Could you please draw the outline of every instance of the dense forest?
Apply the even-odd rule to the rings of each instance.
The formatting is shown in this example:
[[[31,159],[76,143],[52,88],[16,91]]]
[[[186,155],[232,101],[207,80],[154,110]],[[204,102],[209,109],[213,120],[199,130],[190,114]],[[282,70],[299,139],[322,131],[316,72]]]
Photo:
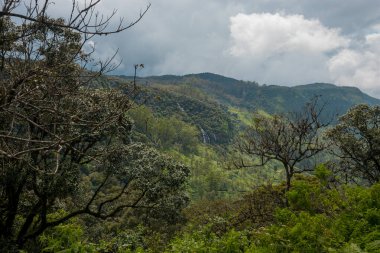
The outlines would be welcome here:
[[[84,6],[75,1],[66,19],[48,16],[49,1],[32,1],[26,6],[23,1],[3,0],[0,14],[0,252],[324,252],[380,252],[380,100],[371,97],[354,88],[321,83],[290,87],[260,85],[254,82],[241,81],[209,73],[180,76],[158,76],[142,78],[110,75],[115,67],[112,56],[108,61],[98,62],[94,56],[95,48],[88,48],[86,43],[96,36],[116,34],[137,25],[150,6],[141,13],[138,19],[129,24],[120,23],[113,28],[110,22],[114,16],[99,18],[96,1],[87,1]],[[143,65],[135,64],[136,74]]]

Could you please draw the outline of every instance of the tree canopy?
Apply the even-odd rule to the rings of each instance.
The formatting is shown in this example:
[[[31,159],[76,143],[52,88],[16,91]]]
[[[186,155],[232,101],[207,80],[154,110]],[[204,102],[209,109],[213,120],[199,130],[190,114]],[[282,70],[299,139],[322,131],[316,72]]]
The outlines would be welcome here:
[[[338,124],[328,131],[328,135],[333,144],[332,152],[340,158],[338,170],[356,182],[364,181],[371,184],[379,182],[380,178],[380,106],[370,106],[362,104],[352,108],[344,115],[340,118]]]
[[[73,7],[68,19],[48,17],[48,8],[51,1],[30,1],[29,5],[19,7],[24,2],[7,0],[2,3],[0,17],[0,116],[0,246],[4,249],[19,248],[43,233],[48,228],[56,226],[76,216],[85,214],[103,219],[114,216],[127,209],[138,208],[151,212],[155,208],[180,209],[186,204],[187,199],[183,192],[183,185],[188,174],[188,168],[141,144],[131,143],[130,136],[132,124],[126,113],[131,107],[130,95],[121,90],[102,86],[101,75],[114,68],[111,61],[95,62],[92,57],[93,50],[86,49],[85,44],[93,36],[120,32],[135,24],[139,19],[126,26],[121,23],[115,29],[107,29],[112,16],[101,20],[96,18],[96,5],[101,1],[89,1],[83,6],[73,0]],[[60,210],[65,210],[61,215],[52,215]]]

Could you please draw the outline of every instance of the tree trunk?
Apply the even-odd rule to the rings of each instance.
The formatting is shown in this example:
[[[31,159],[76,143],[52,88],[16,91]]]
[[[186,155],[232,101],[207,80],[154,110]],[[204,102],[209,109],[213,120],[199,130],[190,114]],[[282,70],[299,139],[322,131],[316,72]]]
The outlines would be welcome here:
[[[288,192],[290,190],[291,186],[291,180],[293,175],[292,171],[290,167],[287,163],[283,163],[285,169],[286,175],[286,192]]]

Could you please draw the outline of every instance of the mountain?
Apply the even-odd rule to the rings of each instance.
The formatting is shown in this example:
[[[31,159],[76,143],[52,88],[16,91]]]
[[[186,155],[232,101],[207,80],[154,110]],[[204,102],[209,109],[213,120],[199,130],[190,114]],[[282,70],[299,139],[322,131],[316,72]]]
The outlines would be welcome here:
[[[198,127],[203,136],[210,143],[222,144],[230,142],[234,135],[235,130],[241,128],[241,118],[238,114],[244,112],[248,115],[253,111],[261,110],[271,114],[278,113],[295,112],[316,96],[320,96],[320,104],[324,106],[323,118],[328,119],[334,118],[345,113],[349,108],[357,104],[380,105],[380,100],[370,96],[353,87],[344,87],[326,83],[316,83],[290,87],[274,85],[260,85],[255,82],[243,81],[210,73],[200,73],[181,76],[170,75],[143,77],[137,78],[137,83],[142,88],[140,93],[135,99],[140,103],[144,103],[156,113],[165,116],[176,115],[185,121]],[[119,82],[131,82],[134,77],[122,76],[112,77]]]
[[[227,77],[210,73],[202,73],[180,76],[169,75],[163,76],[155,76],[139,78],[140,82],[155,86],[159,85],[182,86],[189,86],[199,89],[220,103],[229,106],[233,106],[242,107],[251,110],[261,109],[271,113],[276,113],[294,111],[298,109],[314,96],[321,96],[321,100],[326,104],[326,110],[341,115],[354,105],[362,103],[373,105],[380,104],[380,100],[372,97],[362,92],[358,88],[352,87],[348,87],[336,86],[332,84],[320,83],[309,84],[291,87],[272,85],[260,85],[255,82],[242,81]],[[128,79],[131,77],[122,77]]]

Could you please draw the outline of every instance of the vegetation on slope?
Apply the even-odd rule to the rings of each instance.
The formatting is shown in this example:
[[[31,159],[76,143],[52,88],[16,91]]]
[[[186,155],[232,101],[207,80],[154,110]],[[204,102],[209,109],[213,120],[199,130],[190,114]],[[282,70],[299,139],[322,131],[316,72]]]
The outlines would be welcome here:
[[[85,4],[84,9],[74,8],[68,20],[49,18],[46,11],[50,1],[40,6],[38,1],[32,2],[24,14],[16,13],[20,1],[8,0],[1,6],[0,31],[3,39],[0,44],[0,246],[0,252],[380,252],[380,188],[379,184],[380,106],[360,105],[353,107],[325,133],[323,128],[325,120],[319,110],[306,110],[298,113],[299,117],[289,117],[281,113],[298,109],[316,95],[325,98],[327,115],[343,112],[356,103],[375,104],[379,102],[352,88],[339,88],[325,83],[296,87],[260,86],[256,83],[239,81],[208,73],[181,77],[169,76],[146,78],[151,83],[141,88],[134,82],[129,84],[120,79],[101,77],[111,62],[97,64],[83,47],[93,36],[119,32],[131,26],[119,26],[112,30],[105,30],[110,19],[90,21],[99,0]],[[330,151],[330,160],[323,164],[312,166],[311,158],[321,151]],[[258,166],[238,170],[241,160]],[[234,153],[243,143],[246,152]],[[252,122],[249,115],[254,109],[257,113]],[[308,162],[308,169],[301,168],[301,162]],[[20,18],[21,22],[14,21],[12,17]]]
[[[260,85],[255,82],[242,81],[210,73],[201,73],[182,76],[169,76],[140,78],[141,83],[145,83],[149,86],[153,86],[168,85],[177,87],[190,86],[203,92],[220,103],[227,106],[234,106],[240,108],[244,108],[253,111],[261,109],[269,113],[282,113],[295,111],[300,108],[316,95],[320,95],[324,103],[326,103],[325,113],[330,116],[341,115],[345,113],[349,108],[357,104],[367,104],[371,105],[380,104],[379,100],[371,97],[363,93],[358,89],[353,87],[339,87],[332,84],[318,83],[290,87],[271,85]],[[129,80],[129,77],[122,77]]]

